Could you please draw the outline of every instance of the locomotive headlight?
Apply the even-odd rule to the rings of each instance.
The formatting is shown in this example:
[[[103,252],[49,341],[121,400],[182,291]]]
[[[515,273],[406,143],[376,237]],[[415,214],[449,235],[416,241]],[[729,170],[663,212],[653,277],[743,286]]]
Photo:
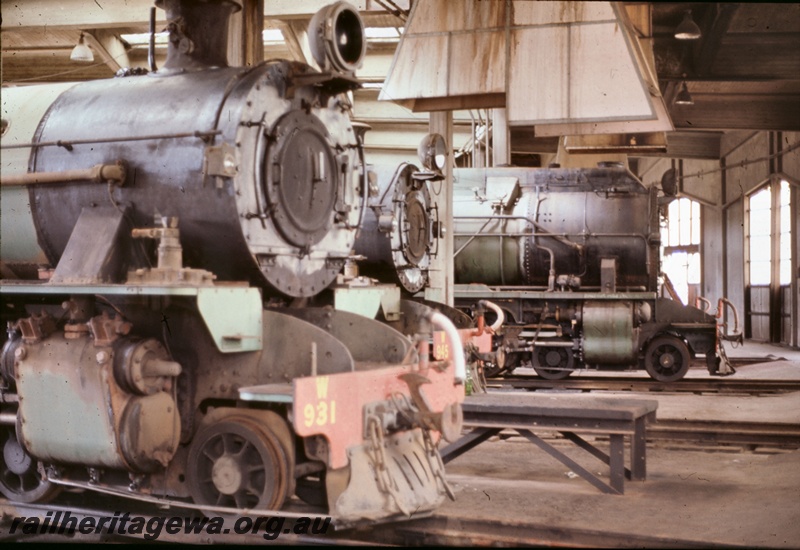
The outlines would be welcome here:
[[[309,45],[315,60],[323,71],[332,70],[345,73],[354,73],[356,69],[360,67],[366,52],[366,42],[363,22],[357,10],[347,2],[338,2],[322,8],[311,20],[308,29]]]
[[[418,148],[418,157],[425,170],[431,172],[436,176],[435,179],[439,179],[443,178],[443,171],[446,165],[447,153],[447,147],[444,138],[439,134],[428,134],[421,142]]]

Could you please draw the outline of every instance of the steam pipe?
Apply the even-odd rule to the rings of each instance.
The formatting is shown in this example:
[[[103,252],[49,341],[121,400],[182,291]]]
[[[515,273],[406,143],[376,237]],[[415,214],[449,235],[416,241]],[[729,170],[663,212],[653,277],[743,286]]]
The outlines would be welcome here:
[[[369,189],[369,177],[367,165],[365,161],[364,150],[365,133],[372,128],[365,124],[358,127],[354,124],[354,130],[356,134],[358,146],[357,148],[362,172],[361,176],[362,194],[362,204],[359,215],[358,223],[358,227],[361,228],[369,201],[370,190]]]
[[[708,311],[711,305],[711,302],[705,298],[701,296],[696,296],[695,307],[703,312]],[[716,317],[719,318],[719,312]],[[718,306],[718,313],[719,311],[719,304]]]
[[[0,146],[0,150],[26,148],[35,148],[55,146],[64,148],[71,151],[75,145],[98,144],[103,144],[119,142],[129,142],[168,139],[197,138],[207,142],[215,136],[221,134],[221,130],[211,130],[209,131],[200,131],[180,133],[162,134],[157,134],[138,136],[126,136],[102,138],[97,138],[73,140],[65,141],[61,140],[55,141],[41,141],[43,142],[4,145]]]
[[[505,318],[503,310],[498,306],[492,302],[487,300],[480,300],[478,304],[493,310],[497,314],[497,319],[494,324],[490,326],[488,330],[493,332],[497,332],[505,322]]]
[[[466,366],[461,339],[456,328],[450,320],[444,315],[438,312],[433,312],[429,319],[432,324],[445,332],[450,349],[454,350],[454,379],[457,384],[464,384],[466,380]]]
[[[15,175],[0,175],[0,185],[5,186],[79,182],[88,181],[96,183],[105,183],[112,182],[124,185],[126,174],[125,164],[118,163],[116,164],[100,164],[88,169],[82,169],[48,172],[34,172]]]
[[[555,257],[554,253],[552,249],[538,244],[534,244],[535,247],[544,250],[548,252],[550,257],[550,267],[548,277],[548,291],[555,291]]]
[[[716,318],[722,318],[723,305],[728,305],[732,309],[734,320],[734,328],[732,333],[724,335],[727,340],[741,340],[742,334],[739,325],[739,319],[738,312],[734,304],[726,298],[719,298],[717,307]]]

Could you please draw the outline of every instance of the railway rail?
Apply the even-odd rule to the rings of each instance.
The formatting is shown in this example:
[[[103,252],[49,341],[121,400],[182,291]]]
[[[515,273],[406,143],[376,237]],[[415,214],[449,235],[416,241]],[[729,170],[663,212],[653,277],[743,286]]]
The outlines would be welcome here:
[[[538,390],[565,390],[589,392],[594,391],[621,391],[644,392],[684,393],[707,394],[705,393],[752,395],[764,395],[786,393],[800,391],[800,380],[783,379],[779,380],[774,379],[762,380],[725,378],[717,379],[685,379],[675,382],[661,382],[650,379],[633,377],[583,377],[558,380],[548,380],[533,376],[513,375],[502,378],[487,379],[487,388]]]
[[[695,444],[721,446],[743,446],[750,449],[768,447],[773,449],[792,450],[800,448],[800,428],[797,424],[770,422],[748,422],[662,419],[647,427],[647,441],[672,442],[682,441]]]

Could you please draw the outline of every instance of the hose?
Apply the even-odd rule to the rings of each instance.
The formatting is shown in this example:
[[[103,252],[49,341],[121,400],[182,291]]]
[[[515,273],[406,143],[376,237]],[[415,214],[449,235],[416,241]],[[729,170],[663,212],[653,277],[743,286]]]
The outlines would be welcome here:
[[[488,330],[495,333],[501,328],[505,321],[505,318],[503,310],[495,304],[487,300],[480,300],[478,304],[493,310],[497,314],[497,319],[494,324],[491,325]]]
[[[454,350],[453,358],[455,367],[454,378],[456,384],[464,384],[466,380],[466,364],[463,351],[463,344],[456,328],[450,320],[444,315],[438,312],[433,312],[430,316],[429,321],[436,327],[444,331],[446,335],[450,349]]]

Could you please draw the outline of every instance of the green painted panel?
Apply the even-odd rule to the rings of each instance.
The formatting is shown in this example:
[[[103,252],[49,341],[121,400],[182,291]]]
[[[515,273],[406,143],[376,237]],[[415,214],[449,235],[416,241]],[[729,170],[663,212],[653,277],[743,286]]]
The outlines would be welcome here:
[[[23,439],[29,451],[44,460],[118,468],[123,466],[111,417],[108,390],[108,371],[94,360],[95,350],[88,338],[67,340],[57,333],[41,344],[26,346],[26,357],[19,361],[17,383],[19,394],[26,397],[20,400],[20,413]]]
[[[334,288],[334,306],[337,311],[345,311],[363,316],[373,320],[376,316],[382,306],[386,318],[391,320],[398,317],[400,306],[400,292],[399,287],[392,285],[374,285],[376,286]]]
[[[223,353],[230,353],[261,350],[263,346],[263,325],[261,292],[256,288],[246,287],[199,287],[197,291],[197,302],[200,313],[219,351]]]

